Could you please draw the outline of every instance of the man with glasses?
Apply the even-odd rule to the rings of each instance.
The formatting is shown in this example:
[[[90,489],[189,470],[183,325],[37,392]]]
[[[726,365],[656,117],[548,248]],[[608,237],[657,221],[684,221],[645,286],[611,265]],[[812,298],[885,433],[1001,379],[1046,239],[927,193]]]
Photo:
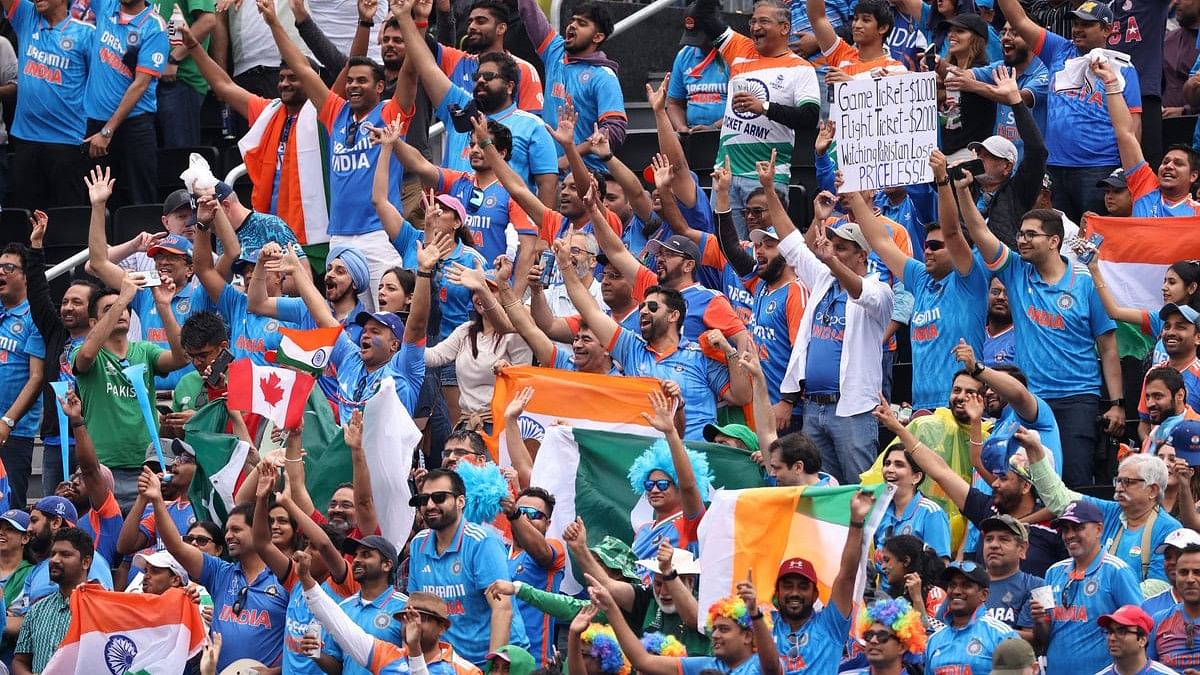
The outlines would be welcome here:
[[[597,258],[599,250],[595,236],[590,233],[577,232],[568,236],[565,241],[571,262],[570,266],[564,267],[558,272],[563,275],[574,274],[586,285],[589,293],[600,307],[607,309],[603,297],[601,281],[596,277]],[[564,281],[543,289],[543,294],[552,315],[557,318],[574,316],[578,313],[568,297]]]
[[[1147,656],[1181,672],[1196,668],[1200,663],[1200,645],[1197,641],[1200,636],[1200,558],[1200,541],[1195,541],[1195,533],[1189,530],[1194,541],[1182,547],[1174,568],[1175,579],[1174,586],[1177,598],[1173,606],[1153,614],[1154,627],[1146,648]]]
[[[942,574],[941,581],[946,589],[947,596],[941,607],[947,623],[930,637],[925,651],[925,669],[932,675],[956,672],[967,672],[984,675],[990,672],[993,651],[1002,640],[1018,636],[1010,626],[987,613],[986,603],[989,597],[990,576],[982,566],[972,561],[952,563]],[[967,671],[958,669],[966,665]]]
[[[195,448],[179,439],[174,439],[170,445],[174,458],[164,470],[163,477],[170,476],[170,480],[161,484],[160,490],[166,503],[165,508],[177,531],[181,533],[187,533],[196,522],[195,512],[187,494],[196,469]],[[129,512],[131,517],[125,519],[117,539],[117,554],[124,556],[139,552],[163,550],[165,546],[159,532],[156,515],[152,504],[147,501],[143,494],[139,493]],[[142,514],[138,519],[135,514]]]
[[[954,180],[955,191],[938,201],[960,205],[969,234],[991,275],[1000,279],[1007,290],[1020,347],[1015,362],[1028,377],[1030,391],[1045,400],[1053,412],[1059,428],[1064,457],[1061,474],[1069,487],[1092,484],[1094,458],[1099,443],[1097,417],[1102,411],[1104,429],[1108,434],[1119,435],[1124,427],[1124,387],[1115,338],[1116,325],[1106,313],[1091,276],[1073,265],[1059,252],[1065,235],[1062,217],[1057,212],[1037,208],[1024,214],[1016,235],[1017,250],[1008,247],[990,230],[974,203],[970,190],[971,176]],[[1102,378],[1109,396],[1102,408],[1096,385]],[[954,252],[951,256],[956,264],[965,264],[973,252]],[[1094,354],[1099,350],[1099,365]]]
[[[566,551],[562,541],[546,537],[556,501],[548,491],[539,487],[528,487],[519,492],[515,503],[505,498],[501,503],[511,528],[513,544],[508,556],[508,571],[512,580],[546,592],[557,593],[564,575],[566,560]],[[545,665],[554,661],[554,618],[528,603],[516,598],[516,607],[522,618],[530,644],[529,650],[538,664]]]
[[[1121,559],[1105,552],[1101,547],[1104,517],[1099,507],[1087,500],[1078,500],[1071,503],[1055,522],[1071,557],[1052,566],[1046,574],[1046,584],[1053,589],[1054,607],[1045,607],[1035,599],[1030,602],[1030,611],[1034,624],[1034,642],[1043,649],[1052,673],[1067,669],[1082,673],[1100,671],[1109,661],[1096,618],[1125,605],[1141,603],[1142,597],[1134,571]]]
[[[519,82],[514,83],[515,87],[513,95],[520,109],[539,115],[543,107],[543,94],[542,85],[538,71],[531,63],[514,55],[505,48],[506,38],[512,18],[507,4],[493,0],[476,0],[471,3],[465,27],[466,35],[462,42],[463,51],[438,42],[435,54],[441,70],[453,82],[467,90],[473,86],[482,55],[492,53],[501,53],[511,56],[519,69]]]
[[[466,488],[462,477],[454,471],[440,468],[428,472],[419,493],[412,498],[411,505],[417,508],[427,528],[416,535],[410,543],[408,593],[428,592],[436,595],[446,602],[451,623],[444,636],[463,657],[480,667],[486,663],[488,654],[505,645],[512,644],[526,648],[529,644],[521,614],[512,611],[511,602],[492,604],[484,595],[488,586],[498,580],[510,581],[504,545],[493,529],[467,522],[462,513],[466,503]]]
[[[1147,653],[1154,625],[1152,618],[1136,605],[1127,605],[1098,618],[1097,623],[1106,635],[1107,650],[1111,658],[1111,664],[1096,673],[1096,675],[1148,675],[1153,674],[1174,675],[1177,671],[1149,657]],[[1195,661],[1188,660],[1188,663],[1194,665]]]
[[[25,505],[28,482],[31,474],[34,443],[41,423],[42,407],[39,398],[45,374],[46,347],[42,336],[33,321],[27,294],[26,273],[27,247],[15,242],[7,245],[0,254],[0,455],[10,479],[12,503],[20,507]]]

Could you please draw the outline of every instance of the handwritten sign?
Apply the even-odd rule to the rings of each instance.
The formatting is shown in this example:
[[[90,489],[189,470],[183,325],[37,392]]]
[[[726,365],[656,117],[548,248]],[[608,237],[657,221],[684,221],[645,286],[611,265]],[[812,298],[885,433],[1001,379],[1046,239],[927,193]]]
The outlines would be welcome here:
[[[830,118],[836,125],[837,163],[843,175],[842,193],[918,184],[933,180],[927,157],[937,146],[938,127],[936,73],[913,73],[871,79],[859,79],[834,84],[833,100],[830,106]]]

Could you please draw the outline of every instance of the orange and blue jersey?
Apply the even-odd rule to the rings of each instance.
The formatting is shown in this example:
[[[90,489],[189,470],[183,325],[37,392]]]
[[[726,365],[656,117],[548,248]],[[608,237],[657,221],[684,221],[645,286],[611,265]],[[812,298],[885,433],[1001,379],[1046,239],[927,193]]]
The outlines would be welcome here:
[[[132,84],[137,73],[150,76],[150,84],[128,115],[154,114],[157,108],[156,99],[157,81],[167,64],[168,42],[166,26],[153,5],[149,4],[135,16],[126,18],[117,0],[93,0],[91,6],[95,13],[96,26],[94,43],[96,51],[91,58],[83,102],[83,111],[87,118],[107,121],[117,109],[126,91]]]
[[[324,671],[317,665],[317,660],[307,655],[300,647],[301,640],[314,628],[320,629],[321,627],[303,596],[303,589],[295,565],[291,565],[288,578],[281,583],[288,593],[282,662],[283,672],[292,675],[323,675]],[[347,567],[345,579],[340,584],[330,578],[321,584],[321,588],[332,597],[341,600],[357,592],[359,587]]]
[[[197,582],[208,590],[213,599],[214,607],[211,630],[222,634],[224,641],[217,665],[218,671],[223,670],[239,659],[248,658],[267,666],[277,666],[281,663],[288,596],[286,589],[269,569],[265,568],[253,579],[247,579],[240,563],[225,561],[203,553],[203,566]],[[233,610],[236,605],[239,612],[235,615]]]
[[[79,145],[85,136],[86,118],[81,115],[96,27],[68,16],[52,27],[37,11],[32,0],[15,0],[9,5],[8,18],[16,32],[19,44],[17,85],[20,91],[11,132],[16,138],[26,141],[72,145]]]
[[[510,581],[504,545],[496,532],[484,526],[466,522],[464,518],[459,523],[450,545],[440,553],[433,530],[427,529],[416,534],[410,544],[408,592],[422,591],[435,594],[446,602],[452,626],[444,633],[445,640],[455,645],[464,658],[477,665],[484,664],[489,650],[491,609],[483,593],[489,585],[498,580]],[[521,613],[513,614],[510,643],[525,648],[529,645]]]
[[[1121,165],[1120,156],[1113,133],[1078,133],[1084,129],[1112,130],[1112,122],[1108,112],[1103,85],[1089,71],[1084,74],[1081,86],[1069,89],[1056,89],[1054,80],[1063,69],[1066,60],[1082,56],[1073,42],[1042,28],[1042,36],[1031,48],[1047,67],[1051,80],[1047,113],[1045,141],[1048,149],[1048,165],[1075,168]],[[1120,70],[1125,82],[1124,97],[1131,114],[1142,113],[1142,104],[1138,75],[1133,65]]]
[[[510,552],[508,559],[509,574],[514,582],[519,581],[537,589],[552,593],[557,593],[565,572],[566,552],[562,542],[558,540],[547,538],[546,543],[552,549],[553,561],[548,569],[538,564],[528,552],[524,550]],[[516,599],[516,607],[522,617],[530,645],[529,651],[538,664],[546,664],[552,661],[554,642],[554,619],[544,612],[523,601]]]
[[[367,669],[373,675],[409,675],[410,671],[407,648],[375,639]],[[431,662],[426,660],[426,665],[429,675],[481,675],[480,669],[454,652],[454,648],[447,642],[439,642],[440,654],[438,659]]]
[[[538,226],[539,237],[549,244],[566,236],[571,229],[571,221],[561,213],[547,208],[543,213],[542,219]],[[619,238],[623,232],[623,225],[612,210],[605,210],[606,221]],[[577,228],[577,233],[594,234],[593,226],[589,218],[582,226]]]
[[[506,108],[486,115],[488,119],[501,124],[512,132],[512,148],[508,164],[517,175],[532,184],[537,175],[558,174],[558,156],[554,149],[559,147],[539,117],[512,104]],[[470,134],[459,133],[453,129],[450,109],[452,105],[465,109],[474,99],[467,89],[451,85],[443,98],[435,107],[434,114],[446,125],[447,135],[442,164],[447,168],[460,171],[470,171],[468,139]]]
[[[681,338],[674,351],[663,354],[654,351],[638,333],[622,328],[613,334],[612,342],[607,345],[608,352],[628,375],[670,380],[679,385],[687,412],[687,425],[683,436],[689,440],[704,439],[704,426],[717,420],[717,403],[729,388],[729,370],[725,365],[705,355],[698,344]]]
[[[768,393],[772,404],[779,402],[781,384],[788,365],[793,346],[808,299],[808,291],[799,280],[794,279],[773,289],[762,279],[754,277],[745,285],[753,294],[752,318],[749,324],[754,340],[759,349],[762,369],[767,382]]]
[[[1100,373],[1095,353],[1095,340],[1101,335],[1116,330],[1116,325],[1104,310],[1089,272],[1085,267],[1068,265],[1066,273],[1054,284],[1044,281],[1033,265],[1021,259],[1018,254],[1007,247],[1002,247],[997,259],[985,264],[993,277],[999,278],[1007,290],[1011,307],[1023,309],[1011,313],[1020,347],[1016,355],[1016,363],[1027,376],[1030,391],[1048,400],[1074,395],[1097,393]]]
[[[318,114],[321,125],[330,136],[327,156],[329,165],[328,179],[330,200],[328,234],[333,235],[357,235],[384,230],[371,197],[376,164],[379,159],[380,146],[372,143],[368,129],[372,127],[382,129],[396,119],[400,119],[403,134],[407,132],[414,110],[402,111],[395,99],[380,102],[361,119],[355,119],[347,100],[335,94],[330,94]],[[404,167],[394,155],[390,159],[388,200],[395,204],[400,204]]]
[[[564,38],[551,29],[536,50],[545,65],[545,90],[542,117],[551,128],[557,128],[559,111],[569,101],[574,105],[577,115],[574,141],[577,146],[587,140],[593,132],[595,126],[610,118],[627,119],[620,83],[614,70],[607,65],[569,57],[566,52]],[[608,170],[593,153],[583,157],[590,168],[601,171]],[[558,157],[565,152],[555,144]]]
[[[44,361],[46,354],[44,339],[33,322],[28,301],[23,300],[11,308],[0,307],[0,408],[7,410],[18,398],[29,379],[30,361],[33,357]],[[31,439],[37,436],[41,421],[41,406],[39,401],[18,419],[10,432],[12,436]]]
[[[112,492],[109,491],[104,502],[97,510],[94,506],[84,513],[77,525],[82,530],[92,539],[95,553],[103,558],[111,564],[116,560],[117,550],[117,539],[123,524],[124,518]]]
[[[363,599],[360,592],[351,595],[339,603],[340,609],[360,628],[375,639],[392,644],[404,644],[403,623],[393,617],[407,606],[407,596],[389,586],[381,595],[370,600]],[[323,653],[342,663],[342,675],[367,675],[371,671],[348,656],[336,640],[326,638]]]
[[[1187,367],[1179,371],[1184,381],[1187,394],[1186,405],[1194,410],[1200,410],[1200,359],[1194,359]],[[1143,384],[1139,399],[1138,411],[1140,420],[1150,421],[1148,409],[1145,402],[1145,379]],[[1154,367],[1170,366],[1169,360],[1164,360],[1155,363]]]
[[[993,652],[1000,642],[1008,638],[1018,637],[1017,633],[1008,625],[987,615],[987,608],[983,604],[963,627],[954,627],[950,622],[930,636],[925,651],[925,672],[931,675],[986,675],[991,672]]]
[[[701,253],[701,258],[697,267],[696,278],[707,287],[720,292],[729,300],[738,319],[748,326],[752,317],[753,296],[746,286],[755,276],[742,277],[734,270],[721,250],[716,237],[707,233],[701,233],[698,249]],[[710,283],[709,278],[717,278],[717,283]]]
[[[793,631],[788,622],[782,618],[777,610],[772,612],[772,633],[785,673],[836,673],[840,662],[844,645],[848,637],[851,621],[849,614],[843,615],[835,605],[829,603],[823,608],[815,611],[799,629]]]
[[[510,224],[518,236],[537,236],[537,229],[523,209],[511,197],[498,180],[494,179],[489,185],[481,186],[474,172],[439,169],[436,189],[439,194],[448,194],[458,198],[465,208],[467,215],[466,224],[471,230],[475,248],[481,253],[485,262],[490,266],[497,257],[507,252],[507,230]]]
[[[1182,602],[1176,602],[1173,606],[1152,615],[1155,627],[1150,636],[1146,649],[1146,656],[1178,671],[1200,668],[1200,650],[1195,645],[1196,632],[1200,629],[1195,620],[1191,620]],[[1171,590],[1167,590],[1163,593],[1170,597]]]
[[[746,330],[745,324],[736,315],[728,298],[723,294],[696,283],[692,286],[679,290],[687,305],[687,310],[681,328],[681,336],[686,339],[696,341],[708,330],[717,329],[728,339]]]
[[[141,324],[143,339],[165,350],[170,350],[165,328],[150,289],[143,288],[137,292],[130,304],[130,309],[137,314]],[[178,288],[170,303],[172,312],[177,322],[181,327],[191,314],[209,309],[209,301],[204,290],[196,278],[192,277],[182,288]],[[173,389],[185,374],[194,372],[194,368],[189,362],[185,367],[164,376],[155,376],[155,389]]]
[[[475,85],[474,75],[478,71],[480,55],[476,55],[438,43],[434,56],[440,68],[452,83],[469,92],[474,91]],[[540,116],[543,106],[543,96],[541,79],[535,66],[529,62],[513,54],[506,52],[516,63],[519,74],[514,93],[517,108]]]
[[[707,53],[695,46],[683,46],[674,59],[667,95],[672,99],[685,102],[687,123],[689,127],[701,125],[712,126],[721,121],[724,115],[729,79],[729,68],[717,49],[710,49]]]
[[[664,541],[669,541],[674,548],[686,549],[698,556],[699,552],[698,527],[706,511],[702,508],[698,514],[687,516],[682,510],[662,519],[644,523],[636,529],[631,547],[638,560],[654,559],[660,544]]]
[[[1200,214],[1200,202],[1194,200],[1189,192],[1184,198],[1174,203],[1167,201],[1161,190],[1157,175],[1144,160],[1124,173],[1133,203],[1132,217],[1140,218],[1177,217],[1194,216]]]
[[[607,309],[606,313],[624,329],[632,331],[636,334],[640,332],[640,312],[639,308],[635,306],[625,317],[613,315],[611,309]],[[581,315],[570,315],[572,316],[562,317],[567,323],[573,335],[579,332],[583,323]],[[644,288],[639,289],[635,286],[632,297],[639,303],[645,298]]]
[[[1127,604],[1139,605],[1143,600],[1135,572],[1121,559],[1101,551],[1082,573],[1075,572],[1075,559],[1068,558],[1052,565],[1047,571],[1045,578],[1046,585],[1051,586],[1056,600],[1055,607],[1050,612],[1050,636],[1046,656],[1048,662],[1056,664],[1072,664],[1072,671],[1082,673],[1096,673],[1112,662],[1097,619]]]

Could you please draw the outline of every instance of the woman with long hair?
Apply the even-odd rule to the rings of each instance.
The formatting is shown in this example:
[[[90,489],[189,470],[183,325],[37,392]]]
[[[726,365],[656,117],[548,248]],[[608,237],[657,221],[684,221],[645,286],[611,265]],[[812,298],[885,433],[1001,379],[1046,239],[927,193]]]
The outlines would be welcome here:
[[[1164,321],[1157,311],[1121,306],[1105,281],[1099,265],[1099,256],[1095,256],[1088,266],[1097,292],[1109,317],[1113,320],[1132,324],[1138,327],[1144,335],[1156,341],[1151,362],[1157,364],[1168,359],[1160,337]],[[1171,264],[1165,273],[1161,291],[1164,306],[1170,304],[1189,307],[1200,312],[1200,260],[1183,260]]]
[[[945,568],[945,561],[916,536],[909,534],[902,534],[887,539],[877,553],[881,576],[881,582],[886,581],[892,597],[906,597],[924,617],[933,618],[946,597],[945,591],[935,583]]]
[[[925,473],[909,452],[901,444],[884,449],[882,467],[884,480],[895,487],[895,492],[875,533],[874,544],[876,552],[882,549],[887,539],[899,535],[915,535],[939,556],[948,560],[951,554],[951,541],[948,517],[940,505],[924,496],[918,488],[925,478]],[[885,576],[881,586],[885,591],[894,592]]]
[[[989,26],[978,14],[964,13],[949,19],[946,58],[938,63],[937,72],[945,90],[939,104],[939,120],[941,131],[941,146],[950,166],[974,158],[969,148],[971,143],[980,143],[992,135],[995,127],[996,103],[978,94],[962,90],[957,81],[967,70],[988,65]]]

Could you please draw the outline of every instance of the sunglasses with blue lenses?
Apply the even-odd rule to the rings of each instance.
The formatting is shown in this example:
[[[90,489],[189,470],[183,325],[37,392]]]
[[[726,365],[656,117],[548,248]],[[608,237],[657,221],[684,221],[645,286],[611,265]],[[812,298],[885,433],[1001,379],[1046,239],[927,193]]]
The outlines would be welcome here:
[[[535,508],[526,506],[521,506],[516,510],[521,514],[528,518],[529,520],[534,521],[543,520],[547,518],[545,513]]]
[[[660,492],[666,492],[673,484],[669,479],[648,480],[650,479],[644,481],[643,485],[645,492],[650,492],[656,489]]]

